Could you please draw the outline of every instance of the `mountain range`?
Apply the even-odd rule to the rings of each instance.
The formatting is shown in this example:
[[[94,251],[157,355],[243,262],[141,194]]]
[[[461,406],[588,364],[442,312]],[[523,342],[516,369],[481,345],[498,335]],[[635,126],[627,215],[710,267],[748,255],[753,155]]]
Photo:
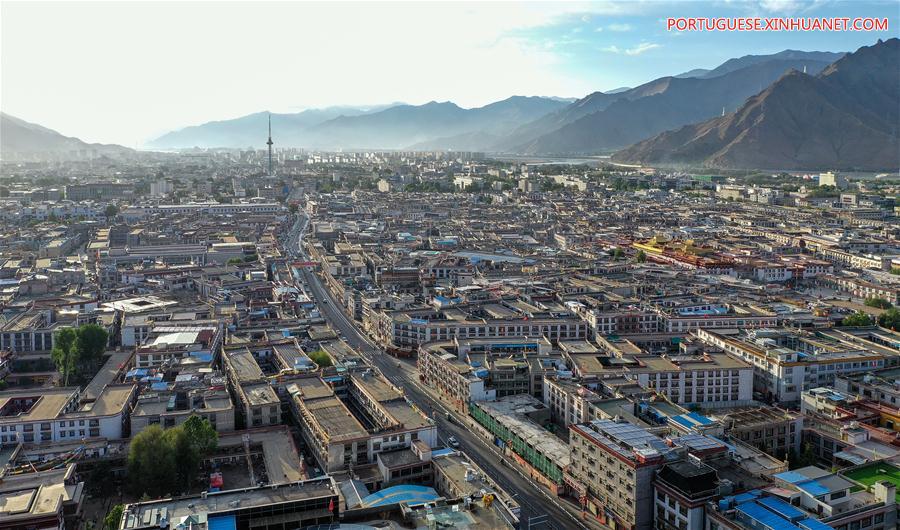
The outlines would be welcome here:
[[[289,114],[272,114],[275,145],[317,148],[369,148],[434,150],[471,150],[525,154],[588,154],[609,153],[667,130],[708,119],[736,109],[749,97],[761,91],[791,68],[817,73],[844,54],[787,50],[773,55],[753,55],[732,59],[711,70],[699,69],[676,76],[662,77],[636,87],[596,92],[574,101],[557,98],[516,96],[478,108],[464,109],[451,102],[430,102],[423,105],[399,105],[368,109],[340,107]],[[262,112],[230,120],[212,122],[171,132],[149,143],[148,147],[160,149],[200,147],[243,147],[263,144],[267,113]]]
[[[580,99],[517,96],[469,110],[451,102],[431,102],[421,105],[393,104],[370,107],[333,107],[272,115],[273,138],[277,147],[466,150],[535,155],[603,154],[615,152],[613,161],[645,164],[778,169],[897,169],[900,152],[897,129],[900,122],[900,42],[896,38],[848,53],[786,51],[769,55],[749,55],[729,60],[712,69],[699,69],[656,79],[639,86],[592,93]],[[260,112],[233,119],[206,123],[167,133],[147,144],[152,149],[264,146],[269,112]],[[121,153],[130,151],[122,146],[90,144],[2,113],[2,148],[5,159],[11,153],[67,153],[88,149],[103,153]]]
[[[900,138],[897,133],[900,122],[900,40],[893,38],[858,50],[841,58],[816,75],[794,70],[782,76],[763,91],[746,100],[737,110],[724,116],[661,133],[615,154],[614,160],[633,163],[702,166],[729,168],[888,170],[900,167]]]
[[[87,143],[77,138],[64,136],[58,132],[4,113],[0,111],[0,155],[5,159],[20,157],[41,157],[47,155],[69,155],[87,152],[98,155],[119,155],[128,153],[133,150],[122,146],[107,144]]]
[[[481,133],[483,138],[498,137],[521,125],[566,105],[572,101],[558,98],[514,96],[479,108],[465,109],[451,102],[431,102],[421,105],[403,104],[371,109],[336,107],[320,110],[309,110],[294,114],[272,114],[273,134],[276,145],[318,148],[370,148],[401,149],[441,138],[468,133]],[[214,147],[242,147],[259,144],[263,141],[268,113],[262,112],[231,120],[211,122],[169,133],[149,143],[152,148]]]

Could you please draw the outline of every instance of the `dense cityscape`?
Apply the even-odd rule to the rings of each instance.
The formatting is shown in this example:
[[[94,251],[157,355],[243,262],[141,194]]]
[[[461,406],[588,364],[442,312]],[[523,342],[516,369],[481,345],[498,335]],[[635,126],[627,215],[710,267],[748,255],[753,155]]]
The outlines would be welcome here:
[[[36,21],[29,5],[4,2],[4,93],[0,149],[0,530],[365,530],[369,529],[782,530],[888,530],[900,527],[900,41],[896,36],[896,3],[803,4],[803,11],[868,17],[870,35],[828,34],[828,44],[781,34],[760,53],[723,35],[717,66],[671,50],[697,36],[647,34],[635,41],[635,28],[665,26],[657,4],[592,3],[586,13],[570,5],[540,6],[541,23],[518,22],[516,38],[566,47],[593,38],[604,61],[668,60],[664,77],[607,64],[608,88],[582,97],[516,96],[465,107],[449,102],[313,107],[209,121],[162,133],[154,119],[178,99],[134,97],[133,108],[111,106],[96,118],[113,133],[148,136],[136,147],[82,140],[8,114],[42,102],[41,69],[65,68],[62,48],[55,63],[36,61],[24,92],[18,62],[30,53],[12,29]],[[162,39],[226,42],[205,25],[213,7],[251,17],[257,7],[235,2],[185,6],[188,33],[176,23]],[[354,10],[388,9],[387,19],[467,11],[502,22],[521,13],[479,3],[424,6],[377,3]],[[368,68],[363,57],[298,82],[297,104],[318,89],[339,90],[344,69]],[[476,45],[470,69],[445,68],[469,85],[528,74],[511,66],[492,79],[475,59],[504,46]],[[71,3],[117,20],[182,6],[113,7]],[[436,75],[423,70],[370,76],[373,91],[390,78],[398,87]],[[272,12],[322,14],[326,5],[284,3]],[[229,77],[265,71],[234,57]],[[118,33],[123,51],[140,50],[140,37]],[[334,41],[367,42],[341,25]],[[116,49],[96,63],[114,70]],[[209,61],[201,77],[222,80]],[[100,78],[85,83],[112,96]],[[135,83],[159,87],[150,72]],[[171,75],[188,93],[193,82]],[[749,3],[719,7],[726,14]]]
[[[2,431],[5,488],[29,486],[47,499],[14,516],[26,526],[48,517],[101,522],[107,512],[121,518],[121,528],[150,528],[197,516],[199,506],[213,502],[240,515],[289,501],[292,521],[305,525],[378,518],[427,521],[431,517],[459,527],[650,528],[657,521],[694,528],[698,520],[741,529],[735,502],[757,511],[771,505],[834,527],[860,520],[894,525],[900,423],[897,406],[900,356],[900,268],[893,198],[900,182],[886,176],[856,180],[838,173],[726,176],[574,164],[534,164],[490,159],[479,153],[375,152],[347,154],[274,149],[271,176],[266,151],[189,153],[132,159],[90,158],[82,161],[5,164],[2,218]],[[167,433],[194,424],[188,431],[218,434],[185,456]]]

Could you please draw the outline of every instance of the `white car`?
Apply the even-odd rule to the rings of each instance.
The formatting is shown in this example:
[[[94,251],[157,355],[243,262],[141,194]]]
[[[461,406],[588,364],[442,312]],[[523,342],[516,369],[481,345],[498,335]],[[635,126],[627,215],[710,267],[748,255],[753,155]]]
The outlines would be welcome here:
[[[456,449],[460,447],[460,445],[458,441],[454,436],[450,436],[447,440],[448,445],[452,448]]]

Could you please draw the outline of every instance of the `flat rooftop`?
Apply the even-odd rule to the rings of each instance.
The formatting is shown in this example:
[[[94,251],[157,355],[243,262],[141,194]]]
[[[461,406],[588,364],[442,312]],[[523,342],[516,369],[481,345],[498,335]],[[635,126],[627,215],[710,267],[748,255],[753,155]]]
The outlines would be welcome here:
[[[235,509],[246,510],[267,505],[338,496],[338,488],[331,477],[327,477],[293,483],[208,493],[205,498],[198,495],[176,499],[167,499],[125,505],[123,529],[160,528],[161,519],[165,518],[168,524],[161,526],[163,530],[168,529],[175,530],[185,517],[196,515],[206,516],[221,513],[233,512]]]
[[[66,407],[75,397],[77,389],[71,388],[48,389],[42,388],[30,390],[20,390],[0,392],[0,424],[8,423],[50,421],[62,414]],[[32,400],[29,407],[27,400]]]

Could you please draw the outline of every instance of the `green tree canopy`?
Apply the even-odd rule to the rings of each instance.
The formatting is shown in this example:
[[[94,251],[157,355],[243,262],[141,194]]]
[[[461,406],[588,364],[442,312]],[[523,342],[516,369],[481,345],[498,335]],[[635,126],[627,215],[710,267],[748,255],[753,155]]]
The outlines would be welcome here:
[[[873,297],[867,298],[864,302],[866,306],[878,308],[883,309],[888,309],[894,306],[889,301],[884,298]]]
[[[189,489],[200,468],[203,459],[216,449],[218,442],[218,434],[208,420],[192,415],[183,424],[163,431],[158,425],[151,425],[133,438],[128,454],[128,477],[135,494],[146,494],[157,497],[165,494],[185,491]],[[163,458],[157,463],[157,458]]]
[[[640,250],[637,255],[635,260],[639,263],[644,263],[647,261],[647,257],[644,251]]]
[[[115,504],[110,510],[108,514],[104,517],[102,530],[117,530],[125,507],[121,504]]]
[[[872,325],[872,321],[871,317],[867,314],[861,311],[858,311],[844,318],[842,322],[842,326],[868,326]]]
[[[63,385],[68,387],[68,382],[71,375],[75,373],[76,369],[77,354],[75,346],[78,336],[75,328],[65,327],[56,331],[54,335],[54,346],[51,353],[51,357],[57,369],[63,377]]]
[[[880,326],[894,330],[900,329],[900,311],[893,307],[881,314],[878,318],[878,323]]]
[[[160,497],[177,489],[177,474],[176,455],[169,438],[159,424],[149,426],[132,438],[129,450],[127,464],[129,481],[137,494],[146,494],[152,497]]]
[[[86,324],[78,327],[76,346],[80,360],[84,362],[95,363],[100,360],[106,350],[109,334],[104,328],[96,324]]]
[[[333,366],[332,358],[323,350],[318,350],[308,354],[309,357],[321,368]]]

